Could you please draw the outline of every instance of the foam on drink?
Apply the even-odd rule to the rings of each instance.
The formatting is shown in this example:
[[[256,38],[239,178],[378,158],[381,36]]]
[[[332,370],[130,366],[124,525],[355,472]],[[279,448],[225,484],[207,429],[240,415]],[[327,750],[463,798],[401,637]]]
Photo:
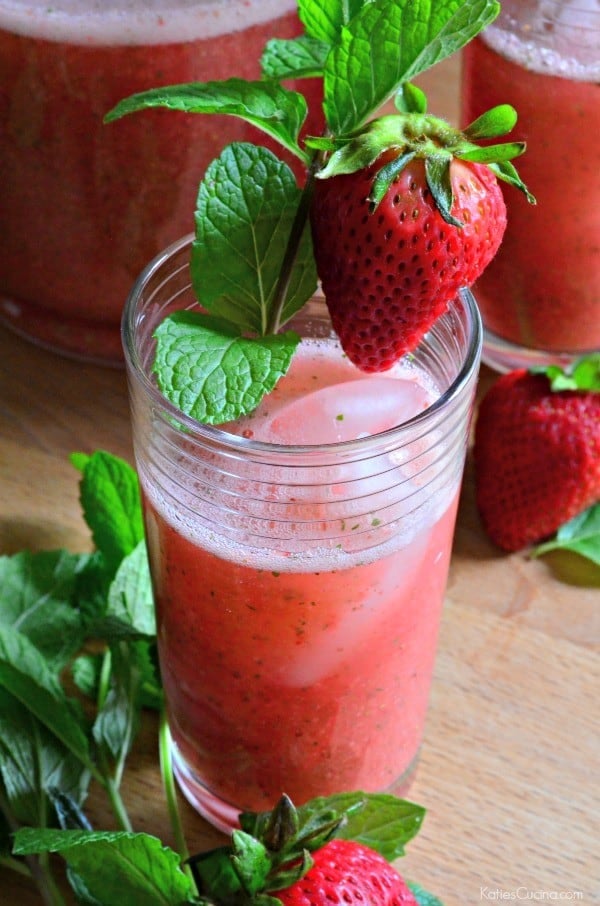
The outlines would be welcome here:
[[[211,38],[254,26],[288,14],[296,9],[295,0],[53,0],[52,4],[44,0],[0,0],[0,28],[16,33],[48,40],[90,45],[137,45],[179,43]]]

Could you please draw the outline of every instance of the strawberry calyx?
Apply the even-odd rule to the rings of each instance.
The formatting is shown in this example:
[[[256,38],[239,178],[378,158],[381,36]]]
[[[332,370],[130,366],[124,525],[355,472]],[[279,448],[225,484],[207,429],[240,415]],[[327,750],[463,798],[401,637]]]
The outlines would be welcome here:
[[[529,369],[532,374],[542,374],[546,376],[549,382],[550,390],[554,392],[571,391],[600,392],[600,353],[581,357],[565,367],[555,364],[544,366],[535,366]]]
[[[381,854],[390,862],[404,853],[404,844],[418,833],[425,813],[421,806],[386,794],[368,794],[359,792],[314,799],[297,808],[287,795],[283,795],[272,811],[258,813],[246,812],[239,816],[240,828],[232,832],[231,843],[191,857],[188,861],[204,906],[281,906],[280,901],[271,894],[288,888],[307,874],[313,864],[312,853],[338,837],[363,843]]]
[[[488,165],[497,177],[522,191],[530,203],[535,203],[535,199],[521,179],[511,161],[525,151],[525,143],[517,141],[480,145],[474,140],[489,140],[512,131],[517,121],[516,111],[509,105],[500,105],[486,112],[463,130],[456,129],[444,120],[427,113],[425,94],[413,84],[406,84],[395,101],[399,113],[385,115],[372,120],[354,133],[338,137],[307,138],[306,145],[326,156],[324,165],[314,174],[318,180],[348,174],[371,167],[375,170],[370,197],[370,207],[373,212],[410,161],[416,158],[424,159],[427,184],[439,211],[445,221],[460,228],[463,224],[452,214],[453,192],[450,177],[450,165],[453,159]]]

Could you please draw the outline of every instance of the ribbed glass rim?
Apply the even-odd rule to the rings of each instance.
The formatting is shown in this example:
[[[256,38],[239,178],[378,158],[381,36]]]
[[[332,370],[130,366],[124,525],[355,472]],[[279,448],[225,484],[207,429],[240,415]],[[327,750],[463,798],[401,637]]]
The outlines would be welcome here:
[[[132,287],[125,304],[122,317],[121,333],[126,365],[156,407],[160,408],[171,423],[178,423],[188,436],[196,437],[239,452],[276,453],[280,455],[314,454],[319,451],[330,455],[338,453],[349,454],[366,450],[383,442],[398,439],[400,446],[402,435],[411,434],[422,425],[426,429],[429,422],[434,422],[439,413],[461,395],[479,367],[483,337],[481,317],[474,296],[468,288],[460,289],[459,294],[468,316],[471,333],[466,356],[456,376],[446,390],[427,408],[402,424],[365,438],[318,445],[286,445],[260,441],[233,434],[215,426],[201,423],[182,412],[163,395],[155,382],[151,380],[141,360],[135,340],[136,327],[135,320],[138,300],[149,281],[177,254],[192,243],[194,236],[190,233],[173,242],[152,259],[141,272]]]

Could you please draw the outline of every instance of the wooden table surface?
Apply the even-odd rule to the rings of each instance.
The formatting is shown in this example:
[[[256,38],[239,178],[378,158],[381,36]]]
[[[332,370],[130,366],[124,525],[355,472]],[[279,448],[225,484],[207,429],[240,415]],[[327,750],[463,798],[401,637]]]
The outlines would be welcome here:
[[[600,835],[598,704],[599,695],[600,573],[574,556],[530,560],[525,553],[508,556],[496,551],[483,534],[474,505],[472,462],[468,457],[429,715],[419,770],[409,796],[429,810],[422,831],[409,846],[400,870],[439,895],[448,906],[510,900],[600,902],[600,879],[597,846]],[[79,511],[78,475],[67,459],[71,451],[104,449],[133,461],[124,371],[72,362],[33,346],[0,327],[0,553],[63,547],[76,551],[90,549],[90,538]],[[149,721],[137,743],[125,785],[125,799],[137,830],[151,832],[172,845],[159,779],[154,725]],[[432,98],[431,109],[456,119],[458,65],[455,59],[421,80]],[[0,868],[0,905],[34,906],[41,898],[26,879]],[[183,819],[190,850],[198,851],[217,839],[214,832],[182,801]],[[114,827],[100,794],[91,794],[90,809],[96,827]],[[480,394],[494,378],[485,367],[480,377]]]

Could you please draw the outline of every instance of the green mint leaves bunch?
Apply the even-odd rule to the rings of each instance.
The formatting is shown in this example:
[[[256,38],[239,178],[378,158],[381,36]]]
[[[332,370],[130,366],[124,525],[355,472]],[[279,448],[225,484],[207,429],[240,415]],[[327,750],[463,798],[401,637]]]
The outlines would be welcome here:
[[[157,666],[154,612],[137,475],[126,462],[100,451],[90,456],[76,453],[71,459],[81,472],[80,495],[83,512],[96,546],[92,554],[78,554],[63,550],[19,553],[0,557],[0,862],[22,870],[24,865],[11,859],[10,835],[23,826],[31,826],[41,833],[52,827],[88,832],[89,824],[84,809],[91,782],[98,784],[107,795],[117,826],[130,833],[131,825],[120,791],[126,763],[138,731],[142,708],[161,709],[163,696]],[[28,865],[49,903],[62,903],[47,867],[47,856],[28,857]],[[75,874],[71,883],[79,888]]]
[[[198,421],[217,425],[251,412],[287,370],[300,338],[292,330],[280,331],[316,291],[317,277],[308,222],[312,184],[330,154],[346,159],[345,145],[354,148],[358,134],[382,105],[396,95],[399,115],[424,115],[424,98],[410,80],[460,49],[496,17],[501,4],[492,0],[299,0],[298,11],[305,33],[296,39],[268,41],[261,59],[262,79],[250,82],[237,78],[156,88],[124,99],[105,117],[108,122],[145,108],[162,107],[191,113],[226,114],[246,120],[300,161],[307,175],[302,189],[289,166],[264,146],[239,142],[226,147],[208,168],[199,189],[191,261],[192,284],[202,311],[173,314],[158,327],[154,368],[160,389],[173,404]],[[309,107],[303,94],[285,87],[285,80],[308,78],[322,80],[324,135],[301,141]],[[489,150],[474,146],[471,140],[503,133],[514,125],[514,110],[506,107],[474,125],[461,152],[471,160],[491,161]],[[508,159],[523,149],[514,142],[496,154],[495,170],[502,179],[520,184]]]

